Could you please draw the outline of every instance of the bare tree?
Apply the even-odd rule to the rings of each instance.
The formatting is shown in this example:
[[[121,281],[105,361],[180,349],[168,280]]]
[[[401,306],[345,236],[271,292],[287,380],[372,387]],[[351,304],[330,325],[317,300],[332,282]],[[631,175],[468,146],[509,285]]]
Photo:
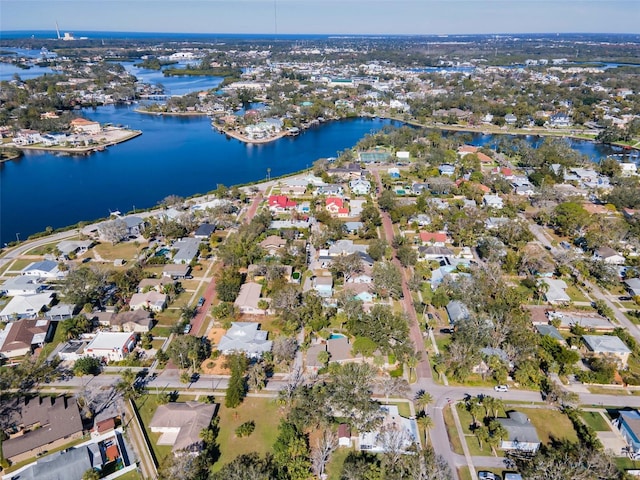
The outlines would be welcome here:
[[[385,376],[387,377],[382,377],[376,382],[378,387],[382,392],[387,400],[388,400],[390,396],[404,396],[408,393],[410,389],[408,384],[406,380],[402,378],[392,377]]]
[[[397,425],[387,424],[382,427],[377,437],[377,442],[381,445],[384,452],[384,457],[389,466],[393,468],[407,451],[413,440],[408,432],[401,426]]]
[[[104,222],[98,226],[98,231],[101,237],[115,245],[117,243],[123,240],[127,235],[128,230],[125,222],[121,219],[117,219],[113,220]]]
[[[336,449],[338,445],[338,439],[336,433],[330,430],[325,429],[320,437],[317,439],[315,447],[311,450],[312,471],[320,478],[324,475],[324,471],[331,455]]]
[[[275,360],[289,367],[294,360],[298,345],[296,339],[291,337],[278,337],[273,343],[272,351]]]

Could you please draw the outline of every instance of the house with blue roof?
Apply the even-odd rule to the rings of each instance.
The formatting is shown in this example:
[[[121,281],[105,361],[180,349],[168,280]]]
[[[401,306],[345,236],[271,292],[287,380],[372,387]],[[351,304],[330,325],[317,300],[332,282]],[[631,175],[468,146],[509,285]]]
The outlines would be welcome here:
[[[628,411],[624,410],[619,412],[619,416],[615,423],[616,423],[622,435],[628,443],[629,446],[634,454],[640,455],[640,413],[636,410]]]
[[[44,260],[42,261],[34,262],[30,264],[21,271],[21,275],[26,275],[51,279],[58,279],[64,277],[67,272],[61,271],[57,262],[49,260]]]

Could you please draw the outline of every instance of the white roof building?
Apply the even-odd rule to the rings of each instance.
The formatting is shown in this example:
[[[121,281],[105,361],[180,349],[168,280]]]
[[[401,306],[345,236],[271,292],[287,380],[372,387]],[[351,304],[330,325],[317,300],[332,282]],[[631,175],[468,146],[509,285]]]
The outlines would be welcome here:
[[[49,260],[44,260],[42,261],[34,262],[27,266],[21,271],[22,275],[25,275],[41,277],[51,279],[61,278],[65,276],[67,272],[60,271],[59,267],[57,262]]]
[[[105,359],[108,361],[118,361],[122,360],[132,351],[136,344],[137,339],[136,335],[128,332],[121,333],[109,332],[99,332],[87,346],[83,355]]]
[[[221,339],[218,346],[218,350],[225,355],[237,352],[245,353],[249,358],[259,358],[266,352],[270,351],[272,347],[272,341],[267,340],[268,331],[259,330],[259,323],[255,322],[232,322],[232,326]]]
[[[8,304],[0,312],[0,319],[7,322],[15,319],[28,318],[32,319],[37,317],[42,308],[49,305],[53,300],[54,296],[53,292],[45,292],[27,296],[16,296],[10,300]]]

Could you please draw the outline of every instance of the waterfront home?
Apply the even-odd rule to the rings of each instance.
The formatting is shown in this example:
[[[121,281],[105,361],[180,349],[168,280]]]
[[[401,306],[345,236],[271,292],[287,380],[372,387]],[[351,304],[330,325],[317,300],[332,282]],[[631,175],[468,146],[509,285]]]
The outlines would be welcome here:
[[[549,126],[554,127],[567,127],[571,126],[571,120],[570,116],[563,112],[559,112],[552,115],[549,119]]]
[[[626,369],[631,351],[623,341],[619,337],[612,335],[583,335],[582,338],[589,352],[591,352],[596,356],[612,359],[620,369]]]
[[[29,319],[33,319],[37,317],[44,308],[50,306],[55,297],[54,292],[44,292],[33,295],[23,296],[20,295],[13,297],[0,312],[0,320],[7,322],[24,318]]]
[[[44,261],[33,262],[21,270],[21,275],[31,276],[49,279],[60,279],[67,275],[67,271],[61,271],[57,262],[49,260],[42,260]]]
[[[24,129],[19,131],[17,135],[13,139],[13,143],[18,146],[26,146],[36,144],[42,142],[42,137],[39,131],[31,130]]]
[[[342,180],[357,179],[362,177],[364,171],[359,164],[352,163],[344,167],[329,168],[326,173],[335,178]]]
[[[266,311],[258,306],[261,299],[260,294],[261,296],[262,285],[254,282],[247,282],[242,285],[234,304],[242,314],[262,315],[266,314]]]
[[[172,446],[172,452],[176,455],[198,455],[205,446],[200,433],[209,427],[218,407],[217,404],[189,401],[187,402],[173,402],[158,406],[149,424],[150,431],[161,434],[157,442],[158,445],[167,445]]]
[[[291,200],[285,195],[272,195],[268,197],[268,204],[269,208],[272,212],[276,214],[288,212],[296,207],[296,202]]]
[[[77,133],[94,134],[99,134],[101,131],[101,127],[98,122],[92,121],[82,118],[76,118],[71,121],[70,125],[73,131]]]
[[[457,153],[461,158],[463,158],[467,155],[471,154],[475,154],[479,151],[479,147],[474,146],[470,145],[463,145],[459,147],[458,146]]]
[[[135,216],[127,216],[122,218],[126,226],[127,234],[129,236],[138,236],[142,234],[145,228],[145,221],[143,218]]]
[[[232,322],[231,326],[220,340],[218,346],[218,350],[224,355],[229,355],[235,353],[243,353],[248,357],[254,359],[260,358],[265,353],[271,351],[273,341],[267,340],[268,332],[260,330],[260,324],[256,322]]]
[[[92,245],[93,245],[93,241],[89,240],[82,241],[78,240],[66,240],[59,242],[56,246],[57,249],[64,258],[69,259],[73,255],[79,256],[87,252]]]
[[[85,348],[84,355],[93,357],[107,361],[121,361],[134,350],[137,340],[137,334],[126,332],[122,333],[110,332],[98,332]]]
[[[44,343],[50,341],[53,335],[54,326],[49,320],[43,319],[23,319],[18,321],[9,323],[6,327],[4,331],[0,331],[0,358],[12,358],[22,356],[32,352],[37,348],[44,346]]]
[[[539,449],[541,443],[535,428],[530,422],[529,418],[523,413],[515,411],[511,411],[507,413],[508,418],[498,418],[497,421],[504,427],[507,432],[507,438],[501,441],[500,448],[504,450],[513,450],[534,453]]]
[[[506,114],[504,118],[506,123],[509,125],[512,125],[516,123],[517,121],[517,117],[513,114]]]

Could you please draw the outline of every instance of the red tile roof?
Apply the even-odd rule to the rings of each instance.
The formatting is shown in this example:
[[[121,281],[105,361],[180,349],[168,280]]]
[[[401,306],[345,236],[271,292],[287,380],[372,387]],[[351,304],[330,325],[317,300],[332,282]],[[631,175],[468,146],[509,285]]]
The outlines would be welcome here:
[[[447,241],[447,237],[446,233],[438,232],[420,232],[420,238],[421,242],[425,243],[429,242],[434,243],[438,242],[443,243]]]
[[[277,207],[285,209],[288,208],[294,208],[297,204],[284,195],[270,195],[268,201],[269,207]]]

